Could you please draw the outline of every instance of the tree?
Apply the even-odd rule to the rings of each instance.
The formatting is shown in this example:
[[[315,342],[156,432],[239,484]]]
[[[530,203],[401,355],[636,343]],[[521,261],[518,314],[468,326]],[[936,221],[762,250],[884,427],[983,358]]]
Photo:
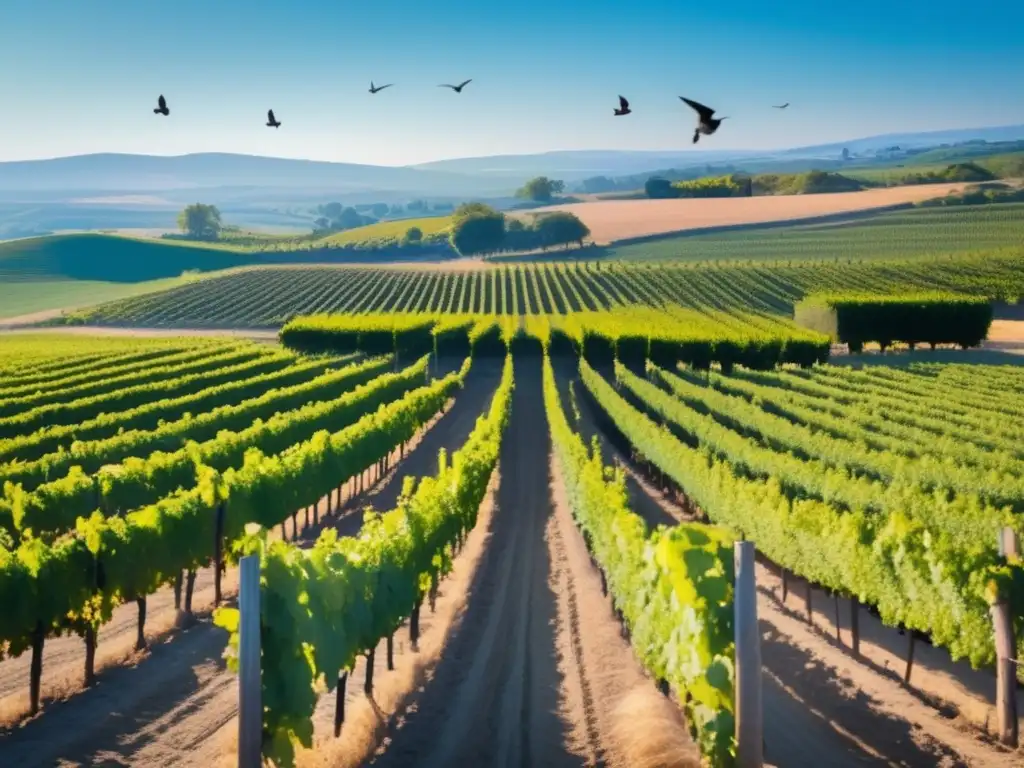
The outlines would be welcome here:
[[[671,182],[667,179],[662,178],[652,177],[645,184],[645,193],[649,199],[661,199],[672,198],[677,196]]]
[[[590,230],[577,216],[569,212],[561,211],[538,217],[535,224],[541,245],[545,248],[557,245],[576,243],[582,248],[583,240],[590,235]]]
[[[213,240],[217,239],[222,228],[221,215],[216,206],[196,203],[186,207],[178,216],[178,225],[182,232],[194,239],[203,240]]]
[[[339,219],[344,208],[340,202],[330,202],[325,205],[321,205],[318,210],[321,215],[333,221],[335,221]]]
[[[421,245],[423,234],[421,228],[414,226],[407,228],[400,242],[400,246]]]
[[[372,215],[379,219],[383,218],[389,214],[390,206],[385,203],[375,203],[370,208]]]
[[[850,157],[850,153],[848,148],[843,148],[841,158],[843,162],[849,161]]]
[[[483,215],[487,216],[499,213],[492,207],[480,202],[467,202],[459,205],[454,211],[452,215],[455,220],[477,215]]]
[[[505,216],[487,206],[482,206],[486,211],[477,210],[468,214],[455,218],[450,231],[450,244],[462,256],[496,252],[502,248],[505,236]]]
[[[536,202],[550,202],[553,196],[564,192],[564,182],[550,179],[544,176],[539,176],[528,181],[523,187],[516,191],[515,196],[521,198],[532,200]]]
[[[341,211],[339,216],[333,222],[334,228],[342,230],[351,229],[362,226],[368,223],[366,217],[362,216],[352,207],[346,207]]]

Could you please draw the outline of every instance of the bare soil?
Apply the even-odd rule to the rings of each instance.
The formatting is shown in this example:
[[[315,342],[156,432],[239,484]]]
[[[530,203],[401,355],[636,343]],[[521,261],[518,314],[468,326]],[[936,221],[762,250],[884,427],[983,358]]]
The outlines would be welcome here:
[[[564,210],[574,213],[589,227],[594,243],[605,244],[625,239],[678,232],[701,228],[742,225],[826,216],[864,211],[930,199],[962,190],[965,185],[960,183],[894,187],[853,192],[740,198],[652,200],[604,200],[547,207],[544,211]]]
[[[987,349],[1018,354],[1024,354],[1024,319],[997,319],[992,322],[987,339],[983,346]]]

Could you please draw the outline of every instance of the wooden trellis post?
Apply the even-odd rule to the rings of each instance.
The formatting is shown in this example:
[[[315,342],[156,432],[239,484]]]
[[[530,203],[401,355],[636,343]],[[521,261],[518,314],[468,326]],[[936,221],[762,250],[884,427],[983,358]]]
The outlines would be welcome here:
[[[993,624],[995,649],[997,658],[996,667],[997,676],[996,695],[997,727],[999,740],[1004,744],[1016,748],[1018,744],[1018,719],[1016,693],[1017,684],[1016,669],[1016,641],[1009,601],[1004,596],[989,608]],[[1008,561],[1016,561],[1019,556],[1018,545],[1015,533],[1011,527],[1005,527],[999,531],[999,554]]]
[[[238,654],[239,668],[239,715],[238,768],[261,768],[262,723],[261,676],[260,559],[258,555],[249,555],[240,560],[239,610],[240,614]]]
[[[760,637],[757,614],[757,602],[755,568],[755,548],[753,542],[741,541],[734,544],[735,582],[734,599],[735,675],[735,723],[737,747],[737,765],[741,768],[760,768],[763,764],[763,731],[762,676]]]

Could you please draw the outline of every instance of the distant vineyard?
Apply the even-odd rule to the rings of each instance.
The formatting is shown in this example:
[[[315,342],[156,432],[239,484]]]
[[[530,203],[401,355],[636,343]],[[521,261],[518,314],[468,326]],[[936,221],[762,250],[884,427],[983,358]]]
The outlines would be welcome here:
[[[736,259],[762,261],[776,261],[782,259],[864,259],[929,258],[937,254],[963,254],[994,249],[1018,247],[1024,238],[1024,204],[981,205],[958,208],[936,208],[894,211],[848,221],[768,227],[745,227],[734,230],[659,239],[637,244],[609,247],[609,255],[617,259],[692,261]]]
[[[736,263],[646,264],[615,262],[542,263],[501,265],[474,270],[335,267],[269,268],[247,270],[196,282],[163,292],[112,303],[69,317],[70,322],[163,327],[278,327],[299,314],[399,311],[410,312],[507,314],[566,314],[636,305],[659,307],[672,304],[694,309],[789,314],[794,303],[807,293],[852,289],[884,293],[912,290],[949,290],[1012,300],[1024,294],[1024,256],[1018,250],[980,256],[889,261],[846,260]]]

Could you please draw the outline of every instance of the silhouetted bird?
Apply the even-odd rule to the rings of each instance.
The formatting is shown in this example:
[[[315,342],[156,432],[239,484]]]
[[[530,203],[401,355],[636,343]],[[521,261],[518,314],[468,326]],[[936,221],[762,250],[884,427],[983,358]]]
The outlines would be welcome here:
[[[629,106],[629,103],[626,98],[620,95],[619,98],[620,107],[614,110],[614,115],[619,116],[631,114],[631,110]]]
[[[268,122],[266,123],[267,127],[271,127],[278,128],[282,125],[280,122],[276,120],[273,110],[268,110]]]
[[[773,105],[774,108],[779,109],[785,109],[789,106],[789,102],[787,102],[782,105]]]
[[[472,81],[472,79],[468,79],[458,85],[442,84],[437,87],[444,87],[452,89],[455,93],[461,93],[464,87]]]
[[[160,94],[158,101],[158,107],[152,111],[156,114],[160,114],[165,116],[169,116],[169,109],[166,101],[164,96]]]
[[[371,80],[371,85],[369,91],[371,94],[375,94],[380,91],[392,86],[394,84],[387,84],[377,87],[374,84]]]
[[[715,133],[724,119],[728,119],[728,117],[716,118],[713,117],[715,110],[682,96],[678,97],[698,113],[698,124],[693,137],[693,143],[698,143],[700,134],[711,135]]]

